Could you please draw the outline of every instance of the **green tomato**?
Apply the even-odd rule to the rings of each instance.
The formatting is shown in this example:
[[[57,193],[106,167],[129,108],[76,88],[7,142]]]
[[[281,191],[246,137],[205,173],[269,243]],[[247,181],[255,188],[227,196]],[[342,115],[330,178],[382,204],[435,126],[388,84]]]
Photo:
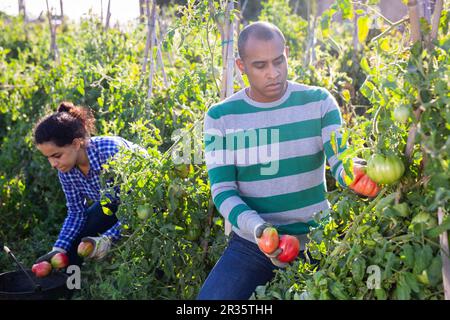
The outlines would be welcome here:
[[[170,198],[179,199],[183,198],[187,196],[187,192],[184,188],[184,182],[183,180],[179,178],[174,178],[170,183],[168,189],[168,194]]]
[[[384,156],[380,154],[374,154],[369,160],[367,164],[367,168],[366,173],[371,179],[377,183],[382,184],[392,184],[399,180],[402,176],[405,170],[404,164],[400,158],[394,155]]]
[[[150,215],[151,214],[153,213],[153,209],[150,205],[146,204],[142,204],[137,207],[137,213],[138,217],[142,220],[146,220]]]
[[[420,283],[424,284],[425,285],[429,285],[429,280],[428,275],[426,270],[423,270],[421,274],[420,275],[416,275],[416,276]]]
[[[394,112],[393,112],[395,120],[401,123],[405,123],[408,121],[410,114],[410,110],[407,106],[403,105],[394,109]]]
[[[199,226],[190,224],[187,228],[187,231],[185,235],[186,239],[192,241],[196,241],[201,236],[202,230]]]
[[[192,170],[192,166],[189,164],[181,164],[175,166],[175,172],[177,176],[183,179],[187,178],[191,172]]]

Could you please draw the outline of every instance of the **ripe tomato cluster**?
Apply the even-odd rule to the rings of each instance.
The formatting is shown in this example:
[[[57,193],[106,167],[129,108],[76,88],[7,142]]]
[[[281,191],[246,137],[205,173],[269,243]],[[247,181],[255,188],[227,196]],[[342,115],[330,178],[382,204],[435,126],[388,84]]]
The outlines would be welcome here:
[[[260,238],[258,238],[258,246],[263,252],[267,254],[271,254],[279,248],[281,249],[280,255],[279,253],[276,258],[281,262],[287,263],[293,261],[298,255],[300,249],[300,245],[299,241],[295,236],[287,235],[282,235],[280,238],[277,231],[274,227],[265,228]]]

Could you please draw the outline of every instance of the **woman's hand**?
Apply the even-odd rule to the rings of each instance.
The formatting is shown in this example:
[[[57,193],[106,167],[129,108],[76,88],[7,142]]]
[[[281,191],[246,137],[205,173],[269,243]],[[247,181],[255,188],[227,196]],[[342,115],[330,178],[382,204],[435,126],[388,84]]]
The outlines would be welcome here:
[[[101,236],[99,237],[85,237],[80,241],[83,242],[90,242],[93,246],[94,248],[93,251],[86,257],[98,261],[103,259],[107,254],[111,247],[112,243],[111,239],[107,236]]]
[[[35,263],[39,263],[45,261],[50,262],[53,256],[57,254],[58,253],[62,253],[66,254],[67,253],[66,250],[63,249],[58,247],[53,247],[51,251],[42,256],[37,259]]]

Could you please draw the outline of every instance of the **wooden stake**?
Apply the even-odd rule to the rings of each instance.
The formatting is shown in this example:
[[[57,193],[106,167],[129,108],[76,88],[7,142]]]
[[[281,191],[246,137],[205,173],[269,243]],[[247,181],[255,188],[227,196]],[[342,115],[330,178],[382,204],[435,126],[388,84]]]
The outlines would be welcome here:
[[[162,55],[162,51],[161,46],[162,38],[160,39],[159,40],[155,34],[155,40],[157,44],[157,58],[158,64],[161,70],[163,78],[163,82],[165,87],[168,87],[168,83],[167,76],[165,70],[164,63]]]
[[[359,33],[357,21],[359,16],[356,12],[357,6],[356,4],[353,4],[354,14],[354,18],[353,25],[354,23],[353,38],[353,48],[354,52],[353,53],[353,63],[357,62],[357,52],[359,49],[359,44],[358,33]]]
[[[60,11],[61,19],[61,23],[64,24],[64,13],[63,4],[63,0],[60,0]]]
[[[308,31],[305,55],[303,63],[305,67],[311,65],[315,63],[315,48],[316,41],[315,34],[317,18],[316,17],[316,12],[317,12],[315,3],[311,4],[311,0],[306,1],[307,7],[307,15],[308,25],[307,29]]]
[[[235,61],[234,54],[234,31],[233,24],[230,20],[230,16],[234,9],[234,1],[230,0],[227,4],[225,16],[225,22],[224,35],[222,38],[222,44],[224,44],[224,51],[223,62],[224,68],[222,86],[222,94],[221,98],[224,99],[230,96],[234,93],[233,83],[234,77],[233,77]],[[232,228],[230,221],[225,221],[225,235],[230,235]]]
[[[450,300],[450,260],[449,255],[450,251],[449,250],[448,235],[447,230],[439,235],[440,241],[441,251],[442,265],[442,269],[443,283],[445,300]],[[438,220],[439,224],[442,224],[444,215],[443,209],[440,206],[438,209]]]
[[[139,10],[140,14],[139,15],[139,19],[140,23],[145,23],[145,9],[146,1],[144,0],[139,0]]]
[[[221,98],[224,99],[232,95],[234,91],[233,88],[233,79],[235,59],[234,58],[234,49],[233,45],[234,41],[234,31],[233,24],[230,20],[231,14],[234,9],[234,1],[230,0],[227,4],[225,15],[225,20],[224,35],[222,38],[222,43],[224,48],[223,63],[223,73],[222,90],[222,94]]]
[[[417,0],[408,0],[408,9],[410,21],[411,31],[411,41],[414,43],[421,40],[420,24],[418,7]]]
[[[149,84],[147,96],[149,99],[152,95],[153,83],[154,69],[155,69],[153,53],[153,48],[155,40],[155,36],[156,32],[155,33],[156,9],[156,0],[152,0],[152,7],[151,16],[150,13],[149,8],[149,4],[148,0],[147,1],[147,13],[149,21],[148,23],[149,31],[148,29],[148,34],[149,48],[148,48],[150,64]]]
[[[49,23],[51,38],[50,53],[54,61],[59,62],[59,53],[56,42],[56,26],[52,21],[52,14],[49,8],[48,1],[49,0],[46,0],[47,11],[47,15]]]
[[[241,24],[244,19],[243,14],[243,10],[240,6],[240,2],[238,2],[237,5],[237,9],[239,13],[239,15],[235,20],[235,35],[236,39],[238,38],[241,30],[240,29]],[[242,75],[239,69],[237,68],[235,68],[235,77],[237,80],[241,88],[243,88],[245,87],[245,83],[243,80]],[[244,4],[245,7],[247,4],[247,0]]]
[[[25,0],[18,0],[19,14],[20,16],[21,14],[24,18],[24,21],[26,21],[27,17],[26,18],[26,13]]]
[[[422,4],[423,8],[424,18],[428,21],[426,22],[431,23],[431,8],[430,1],[428,0],[422,0]]]
[[[443,0],[437,0],[435,6],[434,13],[432,19],[432,25],[431,36],[431,40],[435,40],[437,38],[438,30],[441,14],[443,7]]]
[[[160,9],[160,14],[158,17],[158,25],[160,26],[159,31],[160,39],[161,43],[165,37],[165,36],[167,33],[167,25],[165,21],[166,21],[166,15],[164,10],[162,6]],[[173,62],[172,53],[171,51],[167,51],[166,54],[169,65],[169,66],[173,66]]]
[[[28,33],[27,25],[28,19],[26,13],[26,11],[25,0],[19,0],[19,4],[18,2],[19,8],[19,15],[22,15],[23,17],[23,28],[26,40],[28,41],[29,40]]]
[[[298,11],[300,2],[300,0],[297,0],[295,3],[293,11],[293,13],[298,15]],[[308,11],[309,9],[310,3],[309,5],[310,0],[307,0]],[[309,20],[309,17],[308,18]]]
[[[111,0],[108,0],[107,12],[106,17],[105,28],[105,32],[108,31],[109,27],[111,14],[110,7]]]
[[[225,9],[225,13],[224,24],[220,23],[220,21],[216,21],[217,26],[221,35],[222,45],[222,76],[220,98],[222,100],[233,94],[234,72],[235,59],[234,58],[234,24],[230,22],[231,15],[234,10],[234,0],[227,0],[224,5]],[[214,5],[212,0],[208,0],[211,17],[215,17],[216,13]],[[231,225],[229,221],[225,220],[225,235],[229,235],[231,231]]]
[[[156,10],[155,4],[153,0],[151,12],[150,11],[150,5],[149,0],[146,0],[147,23],[147,24],[147,33],[146,46],[144,52],[144,59],[142,69],[142,73],[146,73],[146,66],[148,61],[148,57],[150,49],[153,45],[152,37],[153,33],[153,29],[155,25],[154,22],[152,24],[152,18],[155,14],[154,10]]]

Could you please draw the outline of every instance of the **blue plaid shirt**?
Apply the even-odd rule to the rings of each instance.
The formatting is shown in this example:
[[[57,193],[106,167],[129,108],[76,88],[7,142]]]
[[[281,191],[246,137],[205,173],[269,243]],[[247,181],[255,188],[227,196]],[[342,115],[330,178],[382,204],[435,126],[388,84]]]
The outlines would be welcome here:
[[[54,246],[64,249],[68,251],[76,237],[79,235],[84,226],[87,219],[87,198],[96,201],[101,201],[101,195],[100,174],[102,170],[102,165],[118,152],[120,147],[124,147],[128,149],[140,148],[140,147],[118,136],[97,136],[91,138],[87,150],[87,154],[90,166],[88,175],[84,176],[82,172],[76,167],[65,173],[58,172],[60,182],[66,197],[68,213],[58,238]],[[114,240],[120,239],[121,222],[119,220],[115,225],[103,234],[110,237]]]

